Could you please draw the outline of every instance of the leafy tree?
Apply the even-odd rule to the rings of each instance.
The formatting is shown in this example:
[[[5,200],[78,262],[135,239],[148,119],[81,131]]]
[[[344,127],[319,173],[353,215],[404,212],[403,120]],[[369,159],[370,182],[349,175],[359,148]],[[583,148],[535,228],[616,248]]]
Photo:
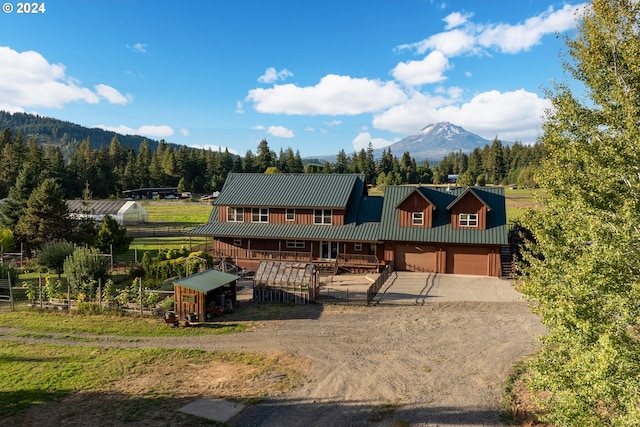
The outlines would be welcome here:
[[[108,215],[103,218],[100,229],[98,231],[95,242],[95,247],[106,253],[110,252],[110,248],[113,247],[113,253],[119,253],[126,252],[128,249],[133,237],[125,235],[127,231],[125,227],[121,227],[115,219]]]
[[[13,233],[10,229],[6,228],[0,228],[0,249],[5,252],[13,250],[15,245],[15,241]]]
[[[37,259],[38,264],[53,270],[57,273],[59,279],[64,271],[64,265],[66,258],[74,253],[74,245],[68,241],[62,240],[53,241],[44,243],[38,256]]]
[[[77,247],[71,255],[67,257],[64,263],[64,272],[70,284],[74,290],[82,292],[91,297],[95,291],[98,281],[105,283],[110,277],[110,265],[106,257],[101,254],[96,248]]]
[[[64,199],[64,193],[59,183],[54,179],[48,178],[35,190],[31,194],[27,202],[27,205],[15,228],[14,233],[18,239],[32,246],[39,246],[45,242],[66,237],[69,233],[70,229],[69,220],[69,211]]]
[[[575,38],[567,41],[569,59],[563,65],[573,77],[584,84],[588,97],[575,97],[568,84],[560,84],[547,93],[553,106],[545,116],[543,142],[549,154],[536,178],[547,196],[540,201],[545,207],[526,216],[525,226],[533,232],[534,239],[528,243],[522,291],[535,303],[531,305],[549,330],[540,352],[530,365],[530,389],[541,392],[541,420],[556,425],[637,425],[640,418],[640,268],[640,175],[637,168],[640,163],[640,67],[637,59],[640,51],[640,3],[633,0],[595,0],[585,10]]]

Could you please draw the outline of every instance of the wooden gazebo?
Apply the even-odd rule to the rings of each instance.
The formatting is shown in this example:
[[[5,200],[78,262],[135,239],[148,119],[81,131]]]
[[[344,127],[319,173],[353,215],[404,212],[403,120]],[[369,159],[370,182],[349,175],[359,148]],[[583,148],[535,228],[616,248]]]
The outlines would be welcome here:
[[[215,270],[208,270],[180,279],[174,281],[175,301],[174,306],[177,319],[181,321],[186,320],[193,322],[201,322],[207,320],[207,310],[215,307],[227,307],[230,301],[233,306],[236,302],[236,282],[239,276]],[[195,312],[195,318],[192,316]]]

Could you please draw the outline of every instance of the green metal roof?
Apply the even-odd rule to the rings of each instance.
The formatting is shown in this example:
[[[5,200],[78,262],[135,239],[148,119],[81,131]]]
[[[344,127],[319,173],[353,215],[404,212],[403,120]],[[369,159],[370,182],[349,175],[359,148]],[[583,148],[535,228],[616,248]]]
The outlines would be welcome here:
[[[351,198],[355,188],[365,192],[364,181],[364,176],[357,174],[250,174],[232,173],[228,175],[219,197],[215,200],[215,205],[263,207],[322,208],[346,208]]]
[[[440,243],[502,245],[508,244],[504,192],[503,187],[472,187],[473,192],[488,208],[486,229],[456,229],[451,227],[449,206],[460,196],[469,191],[469,187],[439,188],[441,187],[387,186],[385,191],[380,230],[378,238],[383,241],[398,241]],[[433,211],[433,228],[415,227],[400,227],[397,207],[412,191],[419,191],[438,208]]]
[[[449,188],[429,186],[386,186],[384,197],[367,196],[363,175],[351,174],[230,174],[215,205],[226,205],[242,207],[274,207],[345,208],[345,225],[288,224],[223,222],[218,221],[218,206],[214,206],[208,223],[187,232],[192,235],[221,236],[237,238],[258,238],[304,240],[330,240],[367,242],[386,241],[495,245],[508,244],[504,190],[500,187],[457,187]],[[453,229],[450,222],[450,209],[461,197],[470,192],[487,206],[487,229]],[[409,195],[416,191],[434,207],[432,228],[399,226],[398,207]]]
[[[178,285],[201,292],[205,293],[221,287],[240,278],[238,276],[215,270],[208,270],[174,281],[174,285]]]

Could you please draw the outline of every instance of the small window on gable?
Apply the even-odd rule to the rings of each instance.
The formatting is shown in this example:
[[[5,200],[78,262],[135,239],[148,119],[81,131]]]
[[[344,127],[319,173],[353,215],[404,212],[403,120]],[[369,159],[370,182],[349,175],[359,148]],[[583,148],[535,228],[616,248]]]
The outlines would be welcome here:
[[[462,213],[460,214],[459,215],[459,226],[462,227],[478,227],[478,214],[472,214]]]
[[[244,220],[244,208],[227,207],[227,211],[228,209],[227,221],[230,222],[243,222]]]
[[[422,212],[413,212],[412,215],[412,225],[423,225],[424,223],[424,213]]]
[[[362,243],[354,243],[354,251],[361,252],[362,250]]]
[[[286,221],[295,221],[295,209],[286,208]]]

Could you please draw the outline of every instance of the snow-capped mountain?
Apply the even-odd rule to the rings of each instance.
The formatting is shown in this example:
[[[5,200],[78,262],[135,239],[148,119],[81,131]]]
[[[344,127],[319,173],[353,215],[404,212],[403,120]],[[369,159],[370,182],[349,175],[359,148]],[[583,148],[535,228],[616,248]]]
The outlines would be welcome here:
[[[438,122],[440,123],[430,124],[423,128],[419,133],[406,137],[399,141],[387,147],[375,150],[374,155],[378,158],[383,151],[390,148],[393,155],[400,158],[406,150],[418,161],[431,160],[440,160],[446,155],[452,152],[462,151],[468,153],[477,147],[481,148],[493,142],[470,132],[459,126],[454,125],[448,122]]]

